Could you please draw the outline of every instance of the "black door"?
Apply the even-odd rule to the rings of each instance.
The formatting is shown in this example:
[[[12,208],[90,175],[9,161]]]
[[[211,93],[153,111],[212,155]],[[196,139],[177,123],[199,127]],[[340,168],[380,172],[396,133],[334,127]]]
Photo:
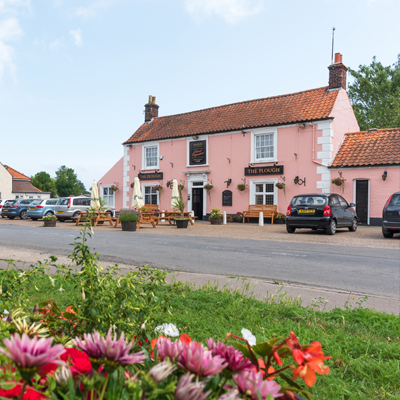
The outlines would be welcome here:
[[[359,223],[364,224],[368,224],[368,180],[356,180],[356,212],[359,219]]]
[[[203,218],[203,195],[204,189],[202,188],[193,188],[192,191],[192,209],[194,213],[198,220],[202,220]]]

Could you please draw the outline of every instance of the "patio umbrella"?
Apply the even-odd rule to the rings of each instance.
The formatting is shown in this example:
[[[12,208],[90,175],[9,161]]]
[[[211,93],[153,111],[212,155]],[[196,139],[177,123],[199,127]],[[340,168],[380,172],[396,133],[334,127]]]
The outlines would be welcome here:
[[[173,183],[172,194],[171,204],[172,208],[175,208],[175,203],[179,198],[178,183],[176,179],[173,179]]]
[[[140,187],[140,182],[138,177],[135,177],[134,179],[134,183],[132,199],[132,208],[140,209],[141,208],[144,206],[143,196],[142,195]]]
[[[98,189],[97,185],[95,181],[93,181],[91,189],[91,198],[90,205],[91,207],[96,209],[100,209],[100,205]]]

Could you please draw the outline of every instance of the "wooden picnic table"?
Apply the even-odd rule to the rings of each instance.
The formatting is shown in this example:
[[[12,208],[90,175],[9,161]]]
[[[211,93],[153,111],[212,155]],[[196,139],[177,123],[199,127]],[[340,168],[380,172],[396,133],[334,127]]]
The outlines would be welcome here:
[[[181,218],[181,212],[175,212],[161,211],[159,214],[158,218],[158,222],[164,220],[168,220],[170,226],[175,219],[176,218]],[[184,212],[184,218],[188,218],[190,221],[191,225],[194,225],[194,219],[198,217],[195,216],[193,217],[190,212]]]
[[[154,212],[141,212],[140,215],[140,219],[137,223],[137,229],[139,229],[141,224],[144,223],[149,223],[153,225],[154,229],[158,223],[158,217],[154,215]],[[112,223],[114,226],[116,228],[120,222],[119,219],[119,212],[117,216],[116,214],[116,217],[112,218]]]
[[[89,214],[91,215],[91,219],[95,227],[97,226],[98,222],[103,221],[109,221],[109,222],[112,227],[113,223],[112,220],[112,216],[110,213],[98,210],[95,214],[93,214],[89,212],[78,212],[78,217],[73,217],[71,218],[75,221],[77,226],[80,222],[86,221],[87,217],[88,218]]]

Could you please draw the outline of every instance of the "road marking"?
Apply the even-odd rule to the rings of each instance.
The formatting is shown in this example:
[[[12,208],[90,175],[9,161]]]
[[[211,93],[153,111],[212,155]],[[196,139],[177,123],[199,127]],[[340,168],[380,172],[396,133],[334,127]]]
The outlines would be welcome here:
[[[270,254],[281,255],[289,256],[302,257],[306,257],[306,255],[286,253],[275,252],[271,252]]]

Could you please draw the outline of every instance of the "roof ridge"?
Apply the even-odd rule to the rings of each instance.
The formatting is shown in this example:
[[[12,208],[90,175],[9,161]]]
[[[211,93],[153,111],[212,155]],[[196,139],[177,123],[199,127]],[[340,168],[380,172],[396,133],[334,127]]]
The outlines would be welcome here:
[[[400,127],[396,127],[398,128],[385,128],[377,129],[373,131],[369,132],[369,130],[361,131],[352,132],[348,132],[344,135],[362,134],[367,133],[374,133],[386,131],[393,131],[398,130],[400,133]]]
[[[261,101],[278,98],[282,98],[284,97],[291,96],[308,92],[315,91],[328,88],[328,86],[324,86],[317,88],[304,90],[302,91],[279,95],[267,97],[256,99],[242,101],[238,102],[230,103],[222,105],[210,107],[202,109],[191,111],[175,114],[171,114],[163,116],[156,117],[153,119],[161,119],[175,116],[184,115],[195,113],[202,111],[205,111],[213,109],[222,108],[224,107],[237,105]]]

